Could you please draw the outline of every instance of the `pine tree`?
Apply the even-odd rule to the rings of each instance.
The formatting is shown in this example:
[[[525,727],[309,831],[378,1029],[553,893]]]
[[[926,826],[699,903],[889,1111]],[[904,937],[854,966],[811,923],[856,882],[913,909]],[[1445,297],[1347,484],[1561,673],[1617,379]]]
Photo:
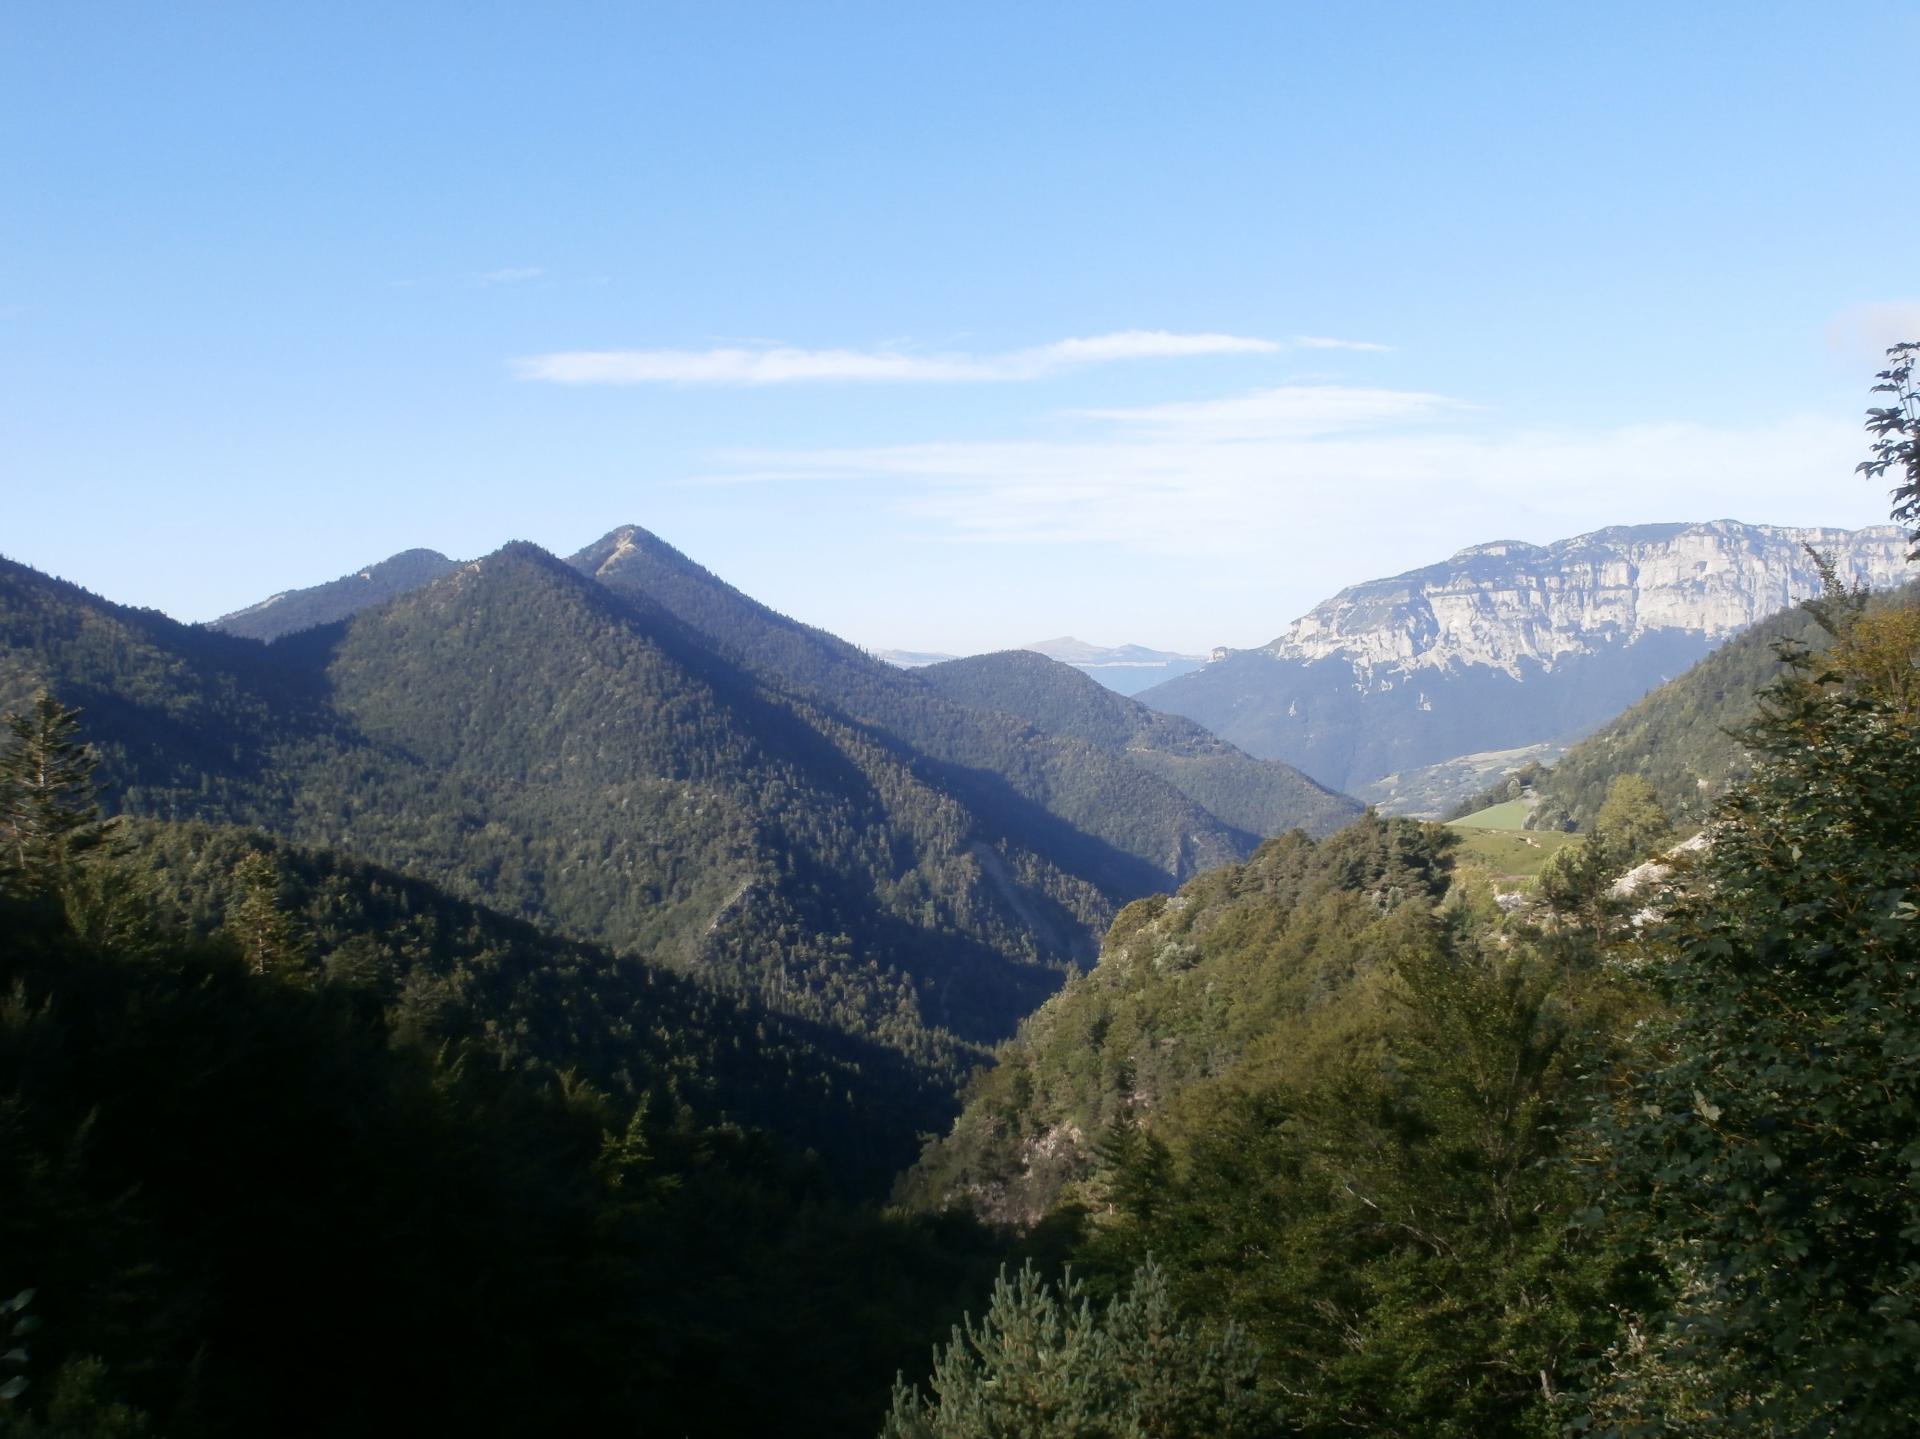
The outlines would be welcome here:
[[[1165,1273],[1150,1260],[1135,1275],[1131,1291],[1097,1315],[1080,1282],[1068,1275],[1056,1295],[1029,1264],[1010,1280],[1003,1269],[983,1320],[954,1329],[952,1342],[935,1356],[931,1400],[900,1380],[881,1439],[1169,1439],[1198,1434],[1234,1439],[1269,1433],[1269,1417],[1255,1390],[1256,1351],[1235,1328],[1211,1340],[1181,1322],[1172,1306]]]
[[[91,748],[79,739],[79,711],[65,707],[44,689],[36,693],[29,712],[5,717],[9,743],[0,757],[0,887],[29,897],[58,893],[79,867],[100,855],[117,822],[100,817],[93,776],[95,758]]]
[[[304,976],[309,946],[301,925],[280,905],[280,874],[271,857],[255,849],[242,858],[233,873],[240,892],[229,908],[223,930],[238,947],[251,973],[293,980]]]

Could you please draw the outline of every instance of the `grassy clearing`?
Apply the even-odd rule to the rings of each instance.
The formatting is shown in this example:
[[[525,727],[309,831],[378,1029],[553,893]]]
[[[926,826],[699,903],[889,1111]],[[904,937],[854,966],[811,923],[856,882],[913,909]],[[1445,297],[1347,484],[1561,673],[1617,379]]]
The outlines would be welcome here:
[[[1523,830],[1530,810],[1525,800],[1515,799],[1477,811],[1452,822],[1457,827],[1509,831]]]
[[[1501,876],[1535,878],[1548,859],[1565,846],[1579,841],[1582,836],[1555,831],[1528,832],[1516,829],[1473,827],[1463,821],[1454,824],[1461,836],[1460,854],[1483,865]]]

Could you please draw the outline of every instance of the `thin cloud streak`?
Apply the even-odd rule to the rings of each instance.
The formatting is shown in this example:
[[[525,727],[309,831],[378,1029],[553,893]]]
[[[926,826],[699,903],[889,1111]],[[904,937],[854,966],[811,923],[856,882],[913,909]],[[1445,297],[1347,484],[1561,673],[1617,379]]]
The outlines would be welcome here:
[[[1062,341],[998,354],[921,354],[895,349],[811,349],[789,346],[728,346],[701,350],[649,349],[566,351],[526,357],[512,362],[519,379],[569,385],[613,384],[618,385],[663,384],[757,386],[797,383],[986,383],[1034,380],[1080,367],[1128,361],[1281,353],[1290,346],[1273,340],[1227,334],[1134,330]],[[1307,347],[1377,348],[1357,343],[1318,341]]]
[[[1440,419],[1470,407],[1438,394],[1325,384],[1293,384],[1213,400],[1073,411],[1075,417],[1107,422],[1132,431],[1161,436],[1229,442],[1335,434]]]
[[[1295,346],[1305,349],[1338,350],[1381,353],[1387,353],[1393,350],[1392,346],[1376,342],[1356,341],[1317,336],[1296,336],[1292,342]]]
[[[1083,544],[1145,556],[1275,564],[1311,571],[1323,540],[1337,536],[1346,550],[1358,535],[1404,539],[1401,549],[1441,558],[1459,545],[1508,536],[1551,540],[1617,523],[1730,517],[1770,523],[1871,524],[1885,512],[1880,493],[1851,479],[1857,428],[1843,420],[1789,417],[1755,430],[1675,422],[1576,432],[1493,428],[1484,412],[1435,395],[1311,386],[1209,403],[1087,413],[1108,428],[1091,439],[932,444],[725,454],[703,482],[878,486],[891,493],[890,508],[917,537],[1021,545]]]

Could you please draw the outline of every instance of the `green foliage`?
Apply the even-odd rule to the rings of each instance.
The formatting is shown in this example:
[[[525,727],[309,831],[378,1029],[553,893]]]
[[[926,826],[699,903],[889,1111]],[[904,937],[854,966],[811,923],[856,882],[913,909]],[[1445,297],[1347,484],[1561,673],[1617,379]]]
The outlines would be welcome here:
[[[1058,1293],[1042,1282],[1030,1263],[1010,1280],[1003,1269],[979,1325],[969,1315],[934,1359],[929,1396],[899,1380],[881,1439],[1179,1439],[1199,1435],[1235,1439],[1271,1433],[1272,1417],[1255,1390],[1256,1354],[1232,1325],[1212,1339],[1182,1321],[1172,1305],[1166,1273],[1150,1260],[1135,1273],[1128,1291],[1097,1313],[1080,1282],[1067,1275]]]
[[[559,936],[448,895],[434,886],[338,854],[284,845],[243,829],[133,822],[128,828],[129,852],[103,889],[137,897],[148,913],[147,931],[228,940],[251,966],[247,934],[266,934],[273,973],[293,982],[324,986],[383,1009],[392,1034],[428,1050],[477,1045],[496,1063],[542,1085],[590,1086],[621,1107],[655,1101],[689,1109],[703,1121],[760,1128],[828,1160],[834,1188],[850,1194],[880,1193],[912,1149],[912,1134],[945,1120],[945,1096],[928,1092],[922,1071],[886,1048],[806,1025],[662,967]]]
[[[8,1383],[0,1432],[28,1435],[138,1435],[149,1419],[190,1434],[359,1432],[401,1424],[509,1434],[547,1423],[721,1434],[764,1432],[776,1394],[826,1379],[834,1395],[785,1432],[840,1434],[877,1412],[889,1372],[936,1331],[957,1283],[980,1275],[1002,1246],[960,1222],[887,1221],[835,1198],[890,1168],[886,1134],[902,1125],[899,1075],[833,1058],[811,1038],[682,978],[553,937],[368,865],[276,846],[243,831],[134,823],[121,853],[63,876],[115,914],[146,907],[147,920],[108,937],[16,876],[0,889],[0,1253],[49,1296],[43,1384]],[[732,1106],[775,1119],[794,1144],[816,1137],[836,1162],[833,1176],[719,1120]],[[73,785],[89,793],[89,755],[75,750]],[[353,1364],[334,1364],[341,1335],[352,1335]]]
[[[1920,749],[1911,715],[1860,677],[1798,651],[1747,739],[1764,758],[1753,776],[1716,810],[1712,846],[1655,940],[1659,981],[1673,1007],[1631,1088],[1602,1120],[1599,1190],[1623,1233],[1639,1236],[1666,1264],[1677,1299],[1617,1354],[1596,1402],[1599,1426],[1617,1433],[1909,1434],[1920,1418],[1920,1200],[1912,1182],[1920,1158],[1920,950],[1914,922],[1920,897]]]
[[[1835,680],[1870,695],[1887,706],[1892,719],[1908,724],[1920,719],[1920,606],[1879,606],[1849,616],[1834,645],[1830,663]]]
[[[1673,827],[1652,785],[1637,774],[1615,775],[1589,833],[1557,852],[1539,872],[1540,895],[1560,915],[1574,917],[1594,932],[1603,932],[1631,900],[1612,895],[1612,887],[1629,869],[1668,850],[1675,838]]]
[[[1592,833],[1606,842],[1629,863],[1652,857],[1671,845],[1675,836],[1672,821],[1662,807],[1653,786],[1641,776],[1629,774],[1616,777],[1609,785],[1604,802],[1595,818]]]
[[[1833,641],[1817,614],[1796,605],[1740,633],[1681,675],[1657,689],[1567,753],[1536,785],[1539,798],[1530,826],[1537,829],[1591,829],[1613,778],[1627,772],[1650,782],[1661,805],[1677,824],[1690,827],[1703,823],[1719,795],[1750,772],[1751,756],[1741,735],[1762,692],[1783,674],[1777,647],[1784,641],[1819,652]],[[1911,585],[1868,602],[1869,611],[1913,608],[1920,603],[1920,588]]]
[[[1560,1160],[1561,1138],[1584,1111],[1587,1072],[1602,1061],[1623,1028],[1621,1000],[1597,977],[1535,953],[1480,946],[1471,928],[1454,928],[1437,944],[1399,954],[1377,1047],[1335,1049],[1268,1074],[1230,1073],[1194,1087],[1186,1103],[1205,1118],[1176,1135],[1176,1172],[1147,1212],[1120,1212],[1095,1234],[1085,1259],[1103,1273],[1148,1249],[1168,1264],[1177,1297],[1213,1318],[1241,1323],[1262,1351],[1269,1390],[1286,1398],[1293,1432],[1308,1434],[1543,1435],[1558,1432],[1569,1378],[1610,1333],[1607,1302],[1623,1288],[1616,1256],[1589,1248],[1567,1224],[1578,1194]]]
[[[222,931],[237,946],[250,973],[287,978],[305,975],[309,949],[296,923],[279,903],[280,877],[270,858],[261,851],[249,851],[232,872],[238,893]]]
[[[43,688],[33,696],[30,711],[6,716],[6,746],[0,750],[0,886],[30,896],[53,894],[108,841],[113,824],[100,818],[93,782],[94,757],[78,736],[78,713],[62,705]]]
[[[1878,373],[1873,393],[1894,396],[1893,405],[1871,407],[1868,412],[1867,430],[1874,438],[1873,457],[1857,466],[1857,471],[1871,478],[1882,478],[1891,470],[1901,479],[1892,492],[1892,517],[1907,527],[1909,538],[1916,543],[1912,557],[1920,560],[1920,392],[1914,384],[1915,359],[1920,359],[1920,342],[1903,342],[1888,349],[1889,368]]]
[[[871,1425],[897,1368],[927,1346],[1005,1250],[961,1221],[891,1221],[837,1200],[818,1167],[785,1156],[764,1137],[709,1123],[656,1091],[620,1104],[568,1071],[515,1071],[492,1035],[399,1042],[379,1001],[386,954],[374,938],[359,972],[304,986],[257,975],[232,945],[173,929],[132,948],[101,943],[72,928],[57,910],[0,893],[0,1282],[35,1286],[34,1384],[0,1422],[20,1435],[250,1434],[621,1432],[841,1435]],[[294,856],[280,855],[282,911],[314,913]],[[201,879],[229,903],[245,897],[244,859]],[[140,885],[139,851],[99,869]],[[314,924],[311,943],[321,950],[339,930]],[[637,1071],[653,1044],[628,1053]]]
[[[1441,827],[1369,816],[1317,843],[1298,832],[1265,843],[1248,862],[1201,875],[1175,897],[1136,902],[1118,916],[1098,965],[1032,1016],[993,1066],[970,1080],[961,1117],[901,1183],[901,1198],[929,1209],[960,1202],[991,1218],[1031,1223],[1065,1201],[1093,1202],[1099,1138],[1126,1116],[1155,1114],[1155,1128],[1180,1123],[1177,1100],[1194,1082],[1240,1067],[1252,1071],[1284,1067],[1317,1047],[1363,1043],[1385,967],[1397,953],[1433,943],[1432,911],[1448,890],[1453,833]]]
[[[105,1364],[97,1358],[85,1356],[66,1360],[52,1376],[42,1416],[0,1409],[0,1435],[10,1439],[137,1439],[149,1433],[149,1416],[114,1397],[114,1389]]]
[[[1548,1436],[1570,1417],[1582,1367],[1612,1339],[1615,1307],[1645,1300],[1629,1254],[1595,1246],[1574,1221],[1583,1201],[1565,1149],[1645,1004],[1605,970],[1581,930],[1534,937],[1510,927],[1495,908],[1449,897],[1454,830],[1371,817],[1316,844],[1297,834],[1265,845],[1248,863],[1196,879],[1176,897],[1135,903],[1118,916],[1097,967],[1049,1002],[971,1085],[955,1130],[928,1150],[901,1192],[917,1203],[961,1202],[1001,1218],[1076,1225],[1091,1293],[1119,1293],[1147,1254],[1164,1265],[1175,1301],[1213,1324],[1236,1324],[1261,1348],[1266,1402],[1286,1407],[1288,1433]],[[1642,793],[1626,791],[1615,818],[1629,829],[1650,819]]]

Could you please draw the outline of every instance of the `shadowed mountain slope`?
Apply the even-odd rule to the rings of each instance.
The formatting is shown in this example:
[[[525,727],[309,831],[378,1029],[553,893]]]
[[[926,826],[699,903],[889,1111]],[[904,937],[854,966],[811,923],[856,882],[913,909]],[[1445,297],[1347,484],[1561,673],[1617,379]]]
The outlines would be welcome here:
[[[266,600],[212,621],[210,627],[228,633],[261,640],[272,640],[304,629],[345,619],[359,611],[425,585],[456,568],[456,562],[431,549],[411,549],[352,574],[320,585],[275,594]]]
[[[763,1129],[781,1138],[795,1155],[809,1148],[826,1158],[834,1180],[851,1192],[872,1192],[911,1157],[911,1136],[945,1108],[918,1102],[917,1079],[897,1054],[785,1016],[648,961],[561,936],[457,898],[426,882],[334,852],[297,846],[242,828],[133,820],[123,832],[124,862],[173,930],[206,938],[246,922],[249,860],[264,856],[272,878],[272,902],[292,923],[290,943],[313,982],[344,987],[380,1005],[396,1038],[429,1051],[474,1044],[537,1086],[595,1087],[627,1111],[639,1104],[686,1106],[703,1124],[732,1123]]]
[[[915,1059],[936,1086],[958,1072],[966,1046],[1002,1036],[1083,958],[1121,894],[1054,865],[1001,819],[985,822],[893,738],[764,687],[642,596],[624,598],[531,546],[515,545],[357,617],[264,646],[116,606],[15,565],[0,571],[0,703],[14,708],[39,683],[84,709],[112,802],[137,814],[240,822],[400,867],[465,898],[703,976],[778,1011],[890,1046]],[[1061,835],[1097,858],[1107,850],[1050,819]]]
[[[1158,712],[1090,678],[1079,668],[1030,650],[1015,650],[941,663],[919,671],[918,677],[956,703],[1013,714],[1054,733],[1093,744],[1175,786],[1195,802],[1236,828],[1263,839],[1297,827],[1319,836],[1360,815],[1363,806],[1314,782],[1280,761],[1256,759],[1181,716]]]
[[[627,525],[571,557],[569,563],[622,595],[643,597],[670,613],[765,684],[891,737],[917,753],[919,766],[965,799],[970,808],[1013,834],[1052,830],[1060,843],[1077,852],[1066,867],[1113,893],[1131,898],[1249,853],[1252,837],[1196,804],[1175,785],[1088,742],[1055,734],[1015,716],[985,712],[945,699],[919,675],[887,664],[824,631],[796,622],[749,598],[645,530]]]
[[[1175,883],[1200,870],[1246,856],[1257,836],[1236,822],[1225,820],[1147,767],[1120,762],[1099,747],[1043,732],[1007,714],[980,714],[948,703],[893,666],[823,631],[793,621],[744,595],[643,529],[628,525],[573,556],[569,563],[662,621],[671,615],[697,643],[724,654],[761,684],[872,732],[876,742],[893,747],[1005,837],[1034,841],[1056,863],[1120,900]],[[426,585],[453,564],[429,551],[413,551],[327,586],[281,595],[217,624],[270,638],[371,608]]]

